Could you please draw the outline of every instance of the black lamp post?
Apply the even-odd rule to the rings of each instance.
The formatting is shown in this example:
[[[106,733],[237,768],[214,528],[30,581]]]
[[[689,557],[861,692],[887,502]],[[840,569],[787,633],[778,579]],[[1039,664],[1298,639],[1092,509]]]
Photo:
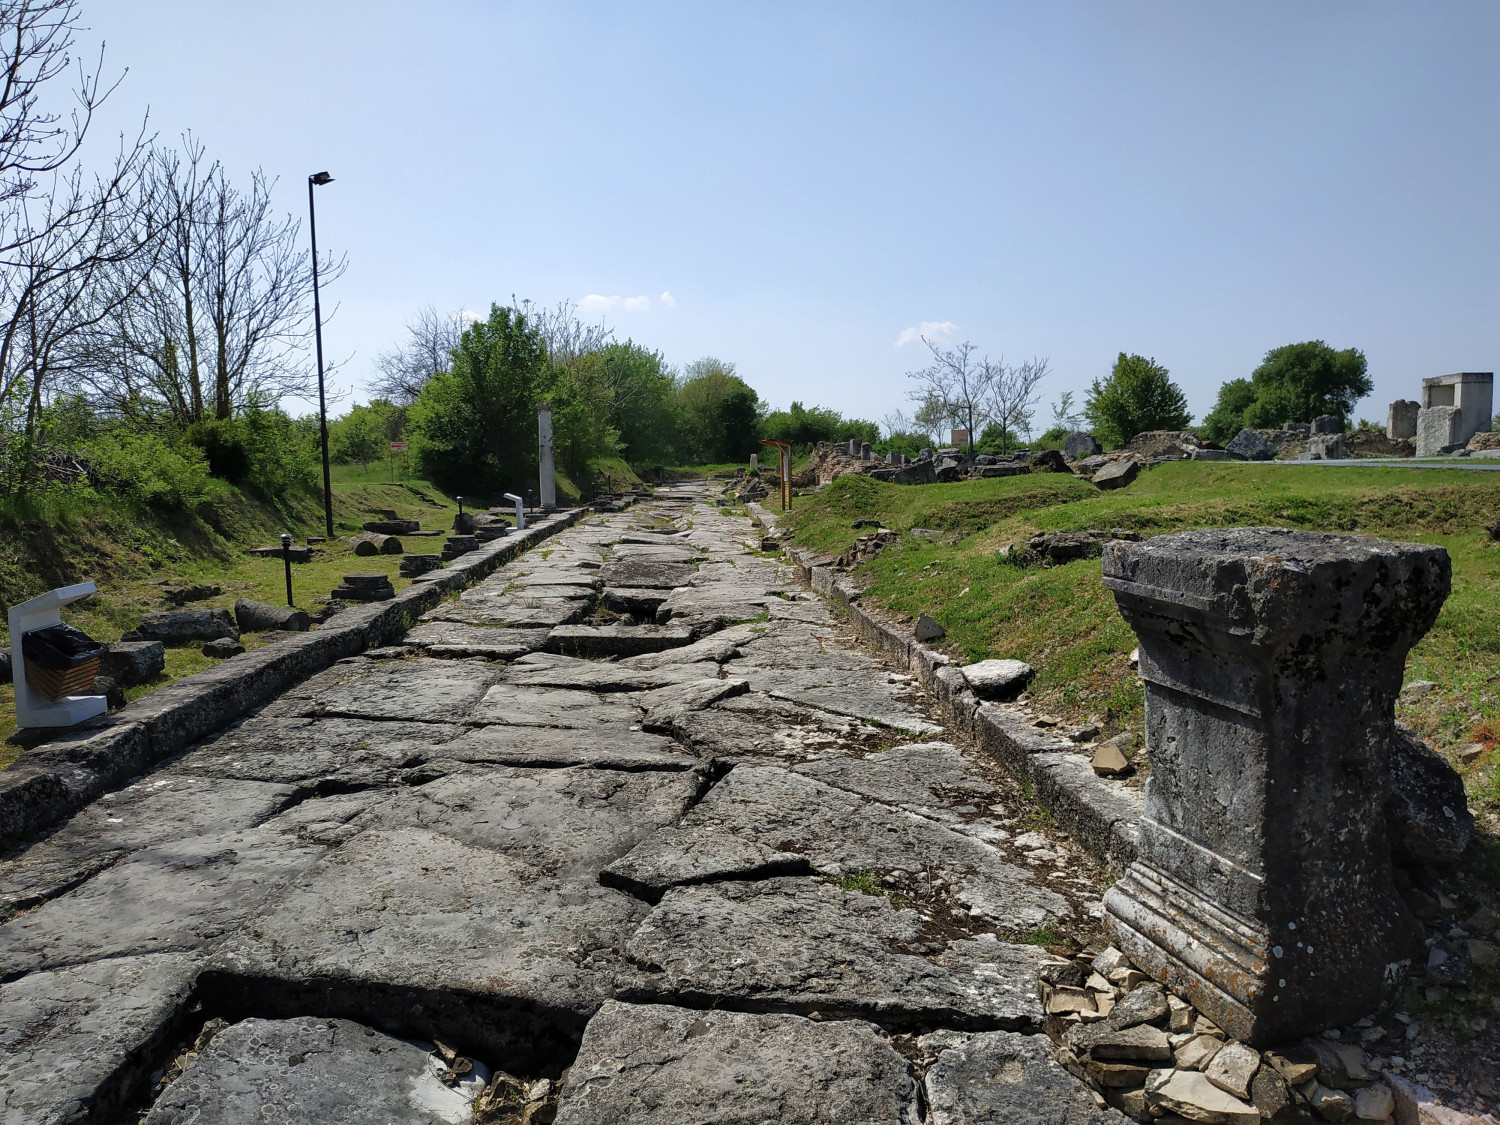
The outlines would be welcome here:
[[[319,295],[314,202],[314,187],[334,182],[327,170],[308,176],[310,230],[312,249],[312,272],[314,296],[316,349],[318,372],[318,384],[326,534],[331,542],[334,534],[328,435]]]

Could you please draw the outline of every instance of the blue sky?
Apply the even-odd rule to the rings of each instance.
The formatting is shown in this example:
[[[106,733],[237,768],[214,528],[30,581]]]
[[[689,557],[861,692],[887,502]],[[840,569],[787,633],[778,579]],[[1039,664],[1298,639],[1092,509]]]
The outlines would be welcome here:
[[[1269,347],[1313,337],[1365,350],[1377,388],[1358,413],[1382,420],[1390,398],[1413,397],[1423,375],[1495,368],[1499,358],[1500,4],[1188,3],[883,4],[214,2],[85,0],[86,21],[126,77],[102,124],[118,131],[149,106],[152,128],[168,140],[191,128],[236,176],[258,165],[279,178],[278,203],[304,214],[306,174],[327,168],[337,179],[318,194],[320,244],[350,257],[325,339],[356,399],[376,354],[401,339],[403,321],[421,305],[479,310],[511,296],[591,302],[615,329],[681,364],[708,353],[730,361],[775,406],[796,398],[875,420],[904,404],[905,373],[924,361],[920,342],[897,343],[924,324],[1007,358],[1051,357],[1042,410],[1065,389],[1081,394],[1122,349],[1153,356],[1170,368],[1201,417],[1223,380],[1248,374]]]

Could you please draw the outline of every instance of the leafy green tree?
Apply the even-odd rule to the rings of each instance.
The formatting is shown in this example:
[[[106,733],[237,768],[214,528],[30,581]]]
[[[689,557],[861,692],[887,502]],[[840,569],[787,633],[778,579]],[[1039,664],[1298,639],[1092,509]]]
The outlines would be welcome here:
[[[582,356],[577,363],[580,367],[597,370],[608,389],[608,419],[617,434],[620,453],[631,464],[641,466],[671,463],[679,459],[682,442],[682,421],[675,377],[659,352],[649,351],[630,340],[623,343],[612,342]]]
[[[1221,386],[1218,403],[1205,421],[1214,440],[1229,440],[1242,428],[1276,428],[1287,422],[1309,422],[1322,415],[1335,415],[1346,425],[1356,403],[1373,389],[1364,354],[1354,347],[1337,351],[1320,339],[1271,348],[1248,380],[1233,380]]]
[[[373,403],[368,406],[356,405],[345,415],[330,423],[330,460],[343,464],[357,463],[367,470],[370,463],[379,460],[388,449],[386,413]]]
[[[537,471],[536,408],[552,391],[558,381],[543,339],[524,314],[493,303],[488,319],[468,326],[454,351],[451,370],[428,381],[409,411],[418,459],[424,473],[438,484],[468,492],[495,494],[528,486]]]
[[[1170,380],[1168,369],[1151,359],[1121,351],[1108,379],[1095,378],[1086,396],[1085,414],[1095,435],[1109,448],[1120,448],[1139,433],[1155,430],[1181,430],[1192,421],[1182,389]]]
[[[760,451],[760,403],[757,393],[734,373],[734,366],[712,357],[705,357],[688,365],[678,389],[678,398],[684,417],[689,450],[698,463],[718,463],[747,460],[749,455]]]
[[[1211,440],[1220,443],[1231,441],[1245,426],[1245,414],[1256,401],[1256,390],[1249,379],[1240,378],[1225,382],[1221,386],[1215,408],[1203,419],[1203,434]]]
[[[856,419],[847,419],[832,409],[819,407],[807,408],[801,402],[793,401],[786,411],[772,411],[765,415],[761,424],[761,434],[767,438],[790,442],[796,452],[805,451],[820,442],[846,442],[852,440],[874,444],[879,440],[879,427],[877,423]]]

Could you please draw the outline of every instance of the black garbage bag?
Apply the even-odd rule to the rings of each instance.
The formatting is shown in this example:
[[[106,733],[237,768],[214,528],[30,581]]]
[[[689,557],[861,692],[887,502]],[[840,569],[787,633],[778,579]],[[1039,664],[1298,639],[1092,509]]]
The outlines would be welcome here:
[[[64,623],[25,633],[22,638],[23,657],[41,667],[56,671],[65,671],[77,667],[92,658],[102,655],[108,648],[107,644],[96,641],[79,629]]]

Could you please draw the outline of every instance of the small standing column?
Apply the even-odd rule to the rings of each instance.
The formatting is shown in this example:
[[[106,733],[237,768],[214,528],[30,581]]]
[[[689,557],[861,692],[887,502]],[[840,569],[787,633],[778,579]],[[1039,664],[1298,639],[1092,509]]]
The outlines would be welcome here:
[[[539,407],[539,495],[540,507],[544,510],[556,509],[556,486],[553,441],[552,410],[550,403],[541,403]]]
[[[1139,638],[1150,771],[1136,859],[1105,897],[1106,921],[1118,944],[1140,968],[1177,988],[1232,1036],[1258,1044],[1284,1040],[1354,1020],[1377,1007],[1389,979],[1420,950],[1420,932],[1394,888],[1383,818],[1394,713],[1408,650],[1430,627],[1450,589],[1451,565],[1442,548],[1279,529],[1253,528],[1179,533],[1137,543],[1113,541],[1104,548],[1104,582]]]

